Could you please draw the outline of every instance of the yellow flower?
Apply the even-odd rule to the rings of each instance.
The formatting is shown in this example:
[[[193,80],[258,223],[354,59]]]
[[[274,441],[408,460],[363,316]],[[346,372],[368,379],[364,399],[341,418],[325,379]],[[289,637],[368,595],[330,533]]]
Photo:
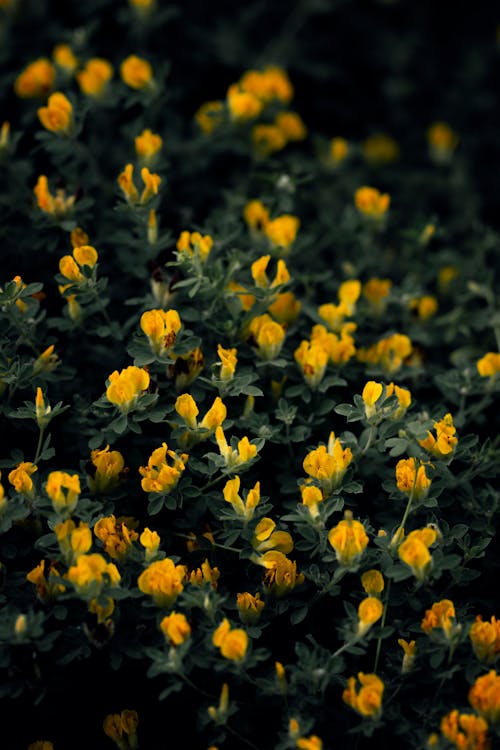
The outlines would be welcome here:
[[[280,150],[284,148],[288,142],[285,134],[281,128],[274,124],[268,124],[260,123],[253,126],[252,131],[252,141],[256,151],[259,156],[263,157]]]
[[[152,596],[156,605],[160,607],[171,607],[184,588],[183,584],[187,573],[185,565],[175,565],[173,561],[169,558],[153,562],[140,575],[137,582],[139,588],[142,593]]]
[[[219,448],[220,454],[224,457],[226,466],[232,468],[246,463],[256,457],[257,453],[257,447],[249,441],[248,437],[244,436],[237,444],[237,449],[231,448],[228,444],[221,426],[217,426],[215,434],[216,440]]]
[[[161,177],[155,173],[151,173],[147,167],[143,167],[141,170],[141,177],[145,186],[140,198],[140,204],[143,205],[147,203],[151,198],[158,194],[160,183],[161,185]]]
[[[222,687],[218,707],[212,706],[208,706],[207,712],[214,723],[219,724],[225,724],[227,720],[227,716],[229,703],[229,691],[228,684],[224,683]],[[219,750],[218,746],[211,745],[207,750]]]
[[[291,111],[285,111],[279,113],[276,117],[275,124],[283,133],[287,141],[299,141],[304,140],[307,136],[307,129],[299,114]]]
[[[411,532],[398,547],[398,554],[401,560],[411,568],[412,572],[419,581],[423,581],[431,569],[432,565],[432,557],[429,551],[429,547],[436,541],[437,535],[436,530],[426,527]]]
[[[73,108],[71,103],[63,93],[56,92],[50,95],[46,106],[38,109],[38,116],[42,126],[51,132],[62,135],[69,135],[73,126],[73,118],[72,116]]]
[[[175,405],[175,411],[179,414],[191,430],[196,430],[198,426],[196,418],[199,413],[199,410],[193,398],[190,394],[182,394],[177,399]]]
[[[455,266],[445,266],[440,268],[438,274],[438,289],[442,294],[446,294],[449,290],[449,288],[453,281],[459,274],[459,269]]]
[[[282,552],[277,549],[265,551],[255,562],[267,569],[263,578],[263,583],[268,593],[279,597],[283,596],[304,582],[305,578],[303,574],[297,572],[297,566],[296,562],[291,560]]]
[[[342,695],[343,701],[363,717],[375,719],[380,718],[382,707],[382,698],[384,690],[384,684],[380,678],[374,674],[367,674],[360,672],[357,677],[361,686],[357,691],[356,677],[349,677],[347,686]]]
[[[103,449],[96,449],[91,451],[91,462],[94,468],[87,474],[87,480],[89,487],[93,493],[104,494],[114,489],[118,484],[122,475],[125,471],[125,462],[122,454],[118,451],[110,451],[110,446],[108,445]]]
[[[32,743],[28,746],[28,750],[54,750],[54,746],[52,742],[48,741],[45,741],[39,740],[33,743]]]
[[[38,374],[42,372],[51,372],[59,365],[60,361],[58,355],[54,353],[55,345],[51,345],[45,349],[33,363],[33,374]]]
[[[297,739],[296,743],[296,747],[300,750],[322,750],[323,746],[322,741],[318,736],[314,735],[310,735],[309,737],[301,737]]]
[[[139,399],[149,387],[150,381],[149,373],[144,369],[134,366],[129,366],[119,372],[115,371],[109,376],[106,396],[109,401],[117,406],[120,411],[124,414],[128,413],[137,403]]]
[[[493,615],[489,621],[483,622],[482,618],[479,614],[469,630],[469,637],[471,641],[475,655],[479,661],[486,665],[492,665],[500,655],[500,621]]]
[[[295,321],[299,314],[302,306],[301,302],[297,300],[293,292],[287,291],[279,294],[273,303],[268,306],[268,311],[277,322],[281,324],[288,325]]]
[[[388,375],[400,369],[400,368],[413,351],[413,347],[409,337],[403,334],[395,333],[380,340],[368,349],[358,349],[357,356],[359,361],[374,364],[378,364]]]
[[[4,121],[0,127],[0,155],[7,150],[9,146],[10,136],[10,124],[8,121]]]
[[[94,524],[94,534],[103,544],[104,551],[111,557],[120,561],[124,561],[132,546],[133,542],[137,540],[139,535],[132,527],[137,524],[133,519],[122,517],[117,518],[113,515],[101,518]]]
[[[381,314],[385,310],[392,285],[392,281],[389,279],[382,279],[375,277],[371,277],[363,286],[363,294],[370,304],[372,308],[377,314]]]
[[[220,574],[218,567],[212,567],[207,559],[205,559],[200,568],[192,570],[189,574],[188,581],[191,585],[202,586],[207,583],[211,585],[213,589],[217,589],[218,581]]]
[[[379,400],[383,391],[383,387],[382,383],[372,381],[368,381],[365,385],[362,392],[362,397],[365,408],[365,414],[367,419],[371,419],[377,412],[377,408],[376,404]]]
[[[295,241],[300,225],[300,221],[298,217],[290,214],[283,214],[274,219],[267,222],[263,228],[264,233],[270,242],[273,250],[282,252],[286,254],[290,251],[291,247]]]
[[[346,310],[346,314],[350,316],[354,315],[356,303],[360,296],[362,287],[361,282],[357,279],[350,279],[343,282],[340,286],[338,291],[338,295],[341,306]]]
[[[161,149],[163,142],[161,136],[152,132],[150,129],[144,129],[140,135],[135,138],[135,150],[138,157],[146,164],[151,164]]]
[[[265,103],[276,100],[282,103],[287,104],[293,97],[293,87],[285,70],[276,66],[270,66],[261,71],[255,70],[248,70],[241,78],[239,84],[244,91],[248,91],[254,94]]]
[[[351,322],[343,325],[340,331],[340,336],[334,333],[327,331],[326,327],[320,324],[314,325],[311,334],[311,345],[319,345],[328,353],[328,361],[335,366],[341,366],[350,360],[356,354],[356,349],[353,338],[351,334],[356,327],[355,323]]]
[[[143,466],[139,467],[139,472],[143,478],[141,481],[141,487],[146,492],[156,492],[167,494],[173,490],[177,485],[183,472],[184,472],[188,458],[187,454],[183,453],[179,455],[173,451],[168,449],[167,444],[163,442],[162,446],[154,450],[149,459],[147,467]],[[167,461],[167,456],[173,461],[170,465]]]
[[[455,620],[455,607],[451,600],[444,599],[434,603],[431,608],[427,610],[421,624],[422,630],[429,636],[433,637],[433,631],[439,628],[442,630],[447,640],[450,640],[457,631],[457,627],[451,619]]]
[[[436,163],[445,164],[449,162],[459,142],[459,138],[457,134],[446,122],[438,121],[429,127],[426,134],[429,147],[429,152],[431,157]]]
[[[292,537],[288,532],[280,531],[275,531],[276,524],[271,518],[265,517],[260,520],[255,528],[252,543],[257,552],[264,552],[270,550],[276,550],[284,554],[292,551],[294,546]],[[252,559],[258,564],[261,564],[261,558],[255,555]]]
[[[55,578],[61,580],[60,574],[56,567],[58,563],[51,562],[48,568],[48,579],[45,575],[45,560],[41,560],[38,566],[32,569],[26,576],[26,580],[34,585],[38,598],[43,602],[47,602],[55,599],[58,594],[65,591],[65,586],[54,582]]]
[[[118,177],[117,182],[129,204],[134,205],[139,201],[139,195],[133,179],[133,173],[134,167],[130,162],[125,167],[122,173]]]
[[[387,214],[390,203],[390,196],[387,194],[381,194],[376,188],[364,186],[356,190],[354,198],[356,207],[361,214],[371,219],[379,221]]]
[[[17,493],[26,495],[30,497],[34,494],[34,486],[31,478],[32,474],[36,472],[38,468],[33,462],[22,462],[8,474],[8,480]]]
[[[256,344],[258,354],[263,360],[270,361],[276,359],[280,354],[285,338],[285,331],[282,325],[273,320],[267,313],[252,319],[248,327],[248,332],[252,340]]]
[[[106,91],[114,72],[113,67],[106,59],[100,58],[90,58],[87,62],[84,68],[76,74],[77,81],[83,94],[97,99],[101,98]]]
[[[152,531],[146,527],[139,537],[140,544],[145,548],[145,558],[146,562],[150,562],[157,554],[161,540],[159,535],[156,531]]]
[[[344,519],[329,531],[328,538],[330,544],[335,551],[337,560],[341,566],[348,568],[352,568],[357,565],[369,541],[368,536],[362,523],[353,519],[351,511],[345,511],[344,515]]]
[[[262,232],[269,221],[269,211],[260,200],[251,200],[245,206],[243,212],[244,219],[249,229],[253,230],[257,232]]]
[[[184,643],[190,638],[192,630],[184,614],[175,612],[173,612],[169,615],[164,617],[160,623],[160,629],[165,637],[171,645],[178,646]]]
[[[140,320],[140,325],[141,329],[147,336],[152,350],[155,354],[164,355],[175,345],[176,339],[182,325],[178,310],[171,309],[167,311],[160,309],[154,309],[142,313]]]
[[[469,692],[468,698],[471,705],[484,719],[490,723],[495,725],[500,722],[500,677],[494,669],[476,679]]]
[[[351,462],[353,457],[350,448],[344,448],[332,430],[329,437],[328,446],[321,445],[307,454],[303,462],[304,471],[311,477],[317,480],[325,496],[328,496],[332,491],[340,486],[346,471]]]
[[[207,260],[213,245],[213,238],[209,235],[202,236],[199,232],[190,232],[186,230],[180,233],[176,246],[179,253],[184,253],[188,256],[197,256],[203,264]]]
[[[438,309],[438,303],[435,297],[431,295],[424,295],[424,296],[416,298],[410,301],[409,305],[410,309],[415,311],[420,320],[424,321],[435,315]]]
[[[304,339],[294,353],[294,357],[300,368],[305,381],[312,390],[315,390],[323,380],[328,362],[328,353],[320,342],[311,342]]]
[[[360,637],[364,635],[371,627],[371,626],[381,618],[384,610],[384,606],[378,597],[369,596],[362,600],[358,608],[358,622],[357,635]]]
[[[328,161],[332,166],[336,167],[345,161],[349,153],[349,144],[343,137],[335,137],[330,140],[328,148]]]
[[[478,372],[481,377],[490,377],[492,380],[500,371],[500,353],[494,352],[489,352],[476,362],[476,367]]]
[[[390,163],[395,161],[399,158],[400,152],[399,146],[395,140],[390,136],[384,133],[375,133],[366,139],[362,144],[362,150],[364,158],[369,164],[376,165],[380,165]]]
[[[276,273],[274,279],[271,283],[266,272],[271,256],[265,254],[251,264],[251,275],[256,286],[263,289],[270,289],[287,283],[291,278],[285,262],[283,259],[279,259],[277,263]]]
[[[217,352],[220,362],[220,379],[225,382],[232,380],[234,376],[237,363],[237,348],[225,349],[218,343]]]
[[[322,492],[319,487],[311,484],[302,484],[300,487],[302,502],[308,509],[310,514],[313,519],[318,517],[319,513],[319,509],[318,505],[325,500]]]
[[[403,657],[401,669],[402,674],[405,674],[410,671],[413,667],[415,659],[416,649],[416,644],[415,640],[408,642],[403,639],[398,639],[398,645],[400,645],[403,650]]]
[[[449,742],[453,743],[458,750],[489,750],[490,744],[487,737],[488,725],[484,718],[469,714],[461,713],[456,709],[447,714],[442,718],[440,727],[441,733]]]
[[[52,57],[56,65],[61,68],[68,74],[71,75],[78,66],[78,60],[70,46],[67,44],[59,44],[54,47],[52,54]]]
[[[265,606],[265,602],[260,599],[260,594],[258,591],[255,595],[251,595],[249,592],[237,593],[237,606],[242,623],[246,625],[253,625],[258,621]]]
[[[252,519],[256,508],[260,501],[260,482],[256,483],[253,489],[248,490],[245,501],[239,496],[240,482],[240,476],[235,476],[234,478],[227,481],[223,489],[223,494],[225,501],[231,504],[236,515],[244,519],[245,523]]]
[[[96,553],[88,555],[84,554],[79,556],[76,564],[69,568],[66,577],[75,587],[76,591],[80,594],[87,597],[93,598],[97,597],[105,585],[115,585],[119,584],[121,577],[116,567],[113,563],[108,563],[102,555]]]
[[[80,521],[78,528],[71,519],[65,521],[55,525],[54,529],[60,548],[66,562],[70,564],[74,564],[80,555],[85,554],[89,551],[92,545],[92,535],[89,526],[85,523]]]
[[[133,206],[137,204],[143,205],[150,201],[158,193],[161,182],[161,177],[155,173],[151,173],[147,167],[141,168],[141,177],[144,184],[144,188],[140,197],[133,178],[134,167],[130,163],[125,166],[123,171],[118,177],[117,181],[128,203]]]
[[[16,95],[22,98],[30,98],[46,96],[52,90],[56,76],[56,70],[50,61],[46,58],[39,58],[27,66],[19,75],[16,79],[14,84],[14,88]]]
[[[151,87],[153,79],[153,72],[152,67],[149,62],[135,55],[130,55],[120,64],[120,75],[125,84],[134,89],[139,90]]]
[[[65,278],[75,284],[79,284],[86,281],[86,277],[82,272],[82,267],[94,268],[98,260],[98,254],[95,248],[89,245],[83,245],[85,246],[75,247],[71,256],[67,255],[62,257],[59,262],[59,271]]]
[[[49,473],[45,487],[47,494],[51,500],[55,511],[60,514],[70,515],[76,507],[81,490],[79,478],[77,474],[71,475],[65,472],[57,471],[53,471]]]
[[[106,716],[103,722],[103,732],[122,750],[131,750],[138,747],[137,742],[138,713],[134,710],[125,710],[118,714],[111,714]],[[124,733],[126,736],[126,740],[122,740]]]
[[[179,392],[185,390],[190,384],[199,374],[203,370],[204,364],[204,356],[202,351],[199,347],[186,354],[178,356],[173,365],[168,365],[167,370],[167,376],[174,380],[175,389]]]
[[[390,416],[394,419],[400,419],[405,413],[411,404],[412,399],[411,397],[411,393],[408,389],[400,387],[391,382],[386,387],[386,399],[388,399],[395,394],[398,404],[396,409]]]
[[[221,101],[209,101],[202,104],[195,113],[194,118],[203,133],[208,134],[212,133],[224,120],[224,103]]]
[[[229,660],[239,662],[244,660],[248,646],[248,634],[242,629],[232,629],[226,617],[213,633],[212,640],[213,645],[219,648],[223,657]]]
[[[396,480],[398,489],[402,492],[409,495],[413,493],[414,499],[423,499],[427,494],[432,481],[426,476],[425,465],[413,458],[401,459],[396,466]]]
[[[326,303],[318,306],[318,315],[327,325],[329,330],[336,332],[340,331],[343,325],[345,316],[348,314],[346,306],[340,302],[339,306],[332,303]]]
[[[361,579],[362,586],[365,592],[370,596],[375,596],[383,592],[384,586],[384,579],[382,573],[376,569],[371,569],[362,574]]]
[[[439,458],[446,458],[452,454],[458,441],[456,434],[456,428],[454,427],[452,415],[448,412],[442,419],[434,423],[435,437],[429,430],[427,438],[418,442],[426,450]]]
[[[263,102],[251,92],[242,90],[238,84],[232,84],[228,89],[226,96],[227,103],[231,119],[236,122],[242,122],[254,119],[259,116],[263,108]]]

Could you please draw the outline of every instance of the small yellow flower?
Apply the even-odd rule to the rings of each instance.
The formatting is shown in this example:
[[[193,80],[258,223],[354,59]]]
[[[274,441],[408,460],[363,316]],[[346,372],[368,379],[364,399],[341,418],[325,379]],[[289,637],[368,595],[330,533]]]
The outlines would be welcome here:
[[[139,535],[133,528],[137,523],[133,519],[121,517],[117,518],[113,515],[101,518],[94,524],[94,535],[102,542],[104,550],[111,558],[123,561],[131,549],[133,542],[137,540]]]
[[[362,586],[365,592],[370,596],[376,596],[384,591],[384,579],[382,573],[376,569],[371,569],[362,574],[361,579]]]
[[[342,137],[335,137],[330,140],[328,148],[328,161],[333,167],[337,167],[345,161],[349,154],[349,150],[350,150],[348,142]]]
[[[426,450],[438,458],[446,458],[452,454],[458,441],[456,434],[456,428],[454,427],[452,415],[448,412],[442,419],[434,423],[435,437],[429,430],[427,438],[418,442]]]
[[[231,661],[240,662],[244,660],[248,646],[248,634],[242,629],[232,629],[226,617],[213,633],[212,640],[213,645],[219,648],[223,657]]]
[[[496,725],[500,722],[500,677],[495,670],[491,670],[486,674],[481,676],[476,679],[469,692],[468,700],[471,705],[487,722]]]
[[[469,714],[461,713],[456,709],[450,712],[443,717],[440,724],[441,734],[459,750],[489,750],[490,744],[488,738],[488,725],[484,718]]]
[[[450,640],[457,631],[457,627],[452,620],[455,620],[455,607],[451,600],[445,599],[433,604],[431,608],[427,610],[421,624],[422,630],[428,635],[432,637],[435,629],[441,629],[447,640]]]
[[[392,281],[389,279],[382,279],[375,277],[371,277],[363,286],[362,292],[364,296],[368,301],[374,311],[378,314],[384,313],[392,285]]]
[[[141,592],[151,596],[157,606],[166,608],[171,607],[184,588],[183,583],[186,577],[186,567],[182,565],[175,565],[173,561],[169,558],[153,562],[140,574],[137,583]]]
[[[130,55],[120,64],[120,75],[125,84],[134,89],[139,90],[151,87],[153,80],[153,72],[151,64],[147,61],[135,55]]]
[[[236,122],[243,122],[254,119],[259,116],[263,108],[263,101],[250,92],[242,90],[238,84],[232,84],[229,88],[226,95],[226,99],[231,119]]]
[[[318,736],[314,735],[310,735],[309,737],[301,737],[297,739],[296,743],[296,747],[300,750],[322,750],[323,746],[322,740]]]
[[[208,706],[207,712],[214,723],[222,725],[226,723],[229,704],[229,691],[228,684],[224,683],[221,690],[218,707],[212,706]],[[211,745],[207,750],[219,750],[217,746]]]
[[[350,360],[356,354],[356,349],[353,338],[351,334],[356,327],[356,323],[345,323],[340,330],[340,335],[327,331],[326,327],[320,324],[314,325],[311,334],[311,345],[319,345],[325,350],[328,356],[328,361],[335,366],[341,366]]]
[[[276,298],[275,301],[270,304],[267,311],[279,323],[283,325],[288,325],[294,322],[297,318],[301,310],[302,304],[291,291],[281,292]]]
[[[362,150],[364,158],[369,164],[376,165],[388,164],[397,160],[400,154],[400,148],[396,141],[390,136],[384,133],[375,133],[367,138],[362,144]]]
[[[427,139],[429,146],[429,152],[431,157],[436,163],[445,164],[449,162],[459,142],[459,137],[446,122],[439,121],[431,125],[427,131]]]
[[[169,615],[164,617],[160,623],[160,629],[169,643],[174,646],[178,646],[184,643],[190,638],[192,630],[184,614],[175,612],[173,612]]]
[[[90,549],[92,545],[92,534],[89,526],[85,523],[80,521],[78,528],[73,520],[69,519],[65,521],[55,525],[54,529],[62,555],[67,563],[74,564],[81,554],[86,554]]]
[[[287,139],[285,134],[281,128],[274,124],[268,124],[260,123],[253,126],[252,131],[252,141],[256,152],[259,156],[264,157],[272,153],[282,150],[287,145]]]
[[[432,567],[432,556],[428,548],[435,543],[437,536],[436,530],[426,527],[411,532],[399,545],[398,550],[398,554],[401,560],[410,567],[417,580],[422,581],[426,578]],[[398,543],[401,534],[398,534]]]
[[[357,635],[361,637],[383,616],[384,606],[378,597],[369,596],[362,600],[358,608],[358,618],[359,618],[357,631]]]
[[[438,309],[438,303],[435,297],[430,295],[425,295],[420,297],[410,300],[409,305],[410,310],[414,311],[420,320],[424,321],[427,320],[435,315]]]
[[[103,556],[97,553],[94,553],[89,555],[83,554],[79,556],[76,564],[70,567],[65,577],[69,581],[74,585],[76,590],[79,594],[93,598],[97,597],[105,585],[118,585],[121,579],[121,577],[116,566],[112,563],[108,563]]]
[[[271,245],[272,250],[277,252],[288,253],[296,239],[300,224],[299,218],[290,214],[283,214],[272,220],[269,220],[263,228],[265,236],[267,237]]]
[[[398,639],[398,645],[400,645],[403,650],[403,656],[401,670],[402,674],[405,674],[412,670],[414,664],[416,652],[416,644],[415,640],[408,642],[403,639]]]
[[[221,426],[217,426],[215,434],[220,453],[224,458],[227,467],[233,468],[248,462],[257,456],[257,447],[249,441],[248,437],[246,436],[239,440],[236,449],[231,448],[228,444]]]
[[[56,69],[47,58],[39,58],[28,65],[19,75],[16,79],[14,85],[15,94],[21,98],[32,98],[45,96],[51,92],[56,78]]]
[[[150,346],[155,354],[164,355],[175,345],[176,339],[182,325],[178,310],[171,309],[167,311],[160,309],[155,309],[144,312],[141,316],[140,321],[141,330],[145,333],[148,338]]]
[[[383,384],[375,381],[368,381],[365,385],[361,393],[365,408],[365,415],[367,419],[370,419],[377,414],[377,403],[380,399],[382,395],[383,389]]]
[[[44,740],[39,740],[32,743],[28,746],[28,750],[54,750],[54,746],[52,742]]]
[[[257,348],[258,355],[264,360],[270,361],[276,359],[280,354],[285,338],[285,331],[282,325],[273,320],[267,313],[252,319],[248,327],[248,331]]]
[[[255,561],[266,569],[263,579],[263,583],[265,588],[268,593],[277,597],[281,597],[293,590],[297,585],[301,585],[305,579],[303,574],[297,572],[297,566],[296,562],[291,560],[282,552],[277,549],[273,549],[265,552]]]
[[[283,133],[287,141],[299,141],[304,140],[307,136],[307,129],[302,119],[298,113],[290,111],[285,111],[279,113],[276,117],[275,124]]]
[[[361,214],[371,219],[379,221],[387,214],[390,204],[390,196],[387,194],[381,194],[376,188],[364,186],[358,189],[355,193],[354,199],[356,207]]]
[[[140,544],[145,548],[145,558],[146,562],[150,562],[157,554],[161,540],[159,535],[156,531],[152,531],[146,527],[139,537]]]
[[[88,473],[87,480],[89,487],[93,493],[100,494],[104,494],[113,490],[118,484],[122,475],[125,471],[125,463],[123,455],[118,451],[110,451],[110,447],[108,444],[105,448],[92,450],[91,455],[91,462],[94,468]]]
[[[246,223],[250,230],[253,230],[260,233],[264,230],[269,221],[270,216],[269,211],[260,200],[251,200],[245,206],[243,212],[243,216]]]
[[[213,238],[209,235],[202,236],[199,232],[190,232],[186,230],[180,233],[176,246],[179,253],[189,256],[197,256],[202,263],[206,262],[213,246]]]
[[[163,141],[160,135],[154,133],[149,129],[144,129],[140,135],[135,138],[135,150],[137,155],[145,164],[149,165],[152,163],[162,147]]]
[[[141,487],[146,492],[156,492],[167,494],[173,490],[177,485],[185,469],[188,458],[187,454],[183,453],[179,455],[173,451],[168,449],[167,444],[163,442],[162,446],[154,450],[149,459],[147,467],[143,466],[139,467],[139,472],[143,478],[141,481]],[[171,459],[172,463],[168,463],[167,456]]]
[[[112,77],[114,72],[113,67],[106,59],[100,58],[90,58],[87,62],[84,68],[76,74],[77,81],[83,94],[98,99],[104,95],[108,87],[108,84]]]
[[[202,104],[196,112],[194,118],[203,133],[208,134],[212,133],[224,120],[224,103],[221,101],[209,101]]]
[[[214,590],[217,589],[220,573],[219,568],[211,566],[207,558],[199,568],[192,570],[189,574],[188,581],[191,585],[198,586],[202,586],[208,582]]]
[[[54,353],[55,346],[52,344],[44,350],[34,362],[33,365],[33,373],[38,374],[42,372],[52,372],[60,363],[58,355]]]
[[[150,201],[154,196],[158,194],[160,183],[161,185],[161,177],[155,173],[151,173],[147,167],[143,167],[141,170],[141,177],[145,186],[140,198],[140,204],[143,205]]]
[[[82,267],[94,268],[98,260],[98,254],[95,248],[89,245],[85,245],[80,247],[74,247],[72,256],[68,255],[62,257],[59,262],[59,271],[66,279],[74,284],[80,284],[86,282],[86,277],[82,272]]]
[[[479,614],[469,630],[469,637],[471,641],[475,655],[479,661],[486,665],[492,665],[500,655],[500,621],[493,615],[489,621],[483,622],[482,618]]]
[[[60,514],[71,515],[76,507],[81,490],[79,476],[76,474],[71,475],[65,472],[57,471],[53,471],[49,473],[45,487],[47,494],[51,500],[55,511]]]
[[[332,491],[340,486],[346,471],[353,458],[351,449],[343,447],[339,439],[335,437],[335,433],[331,431],[327,446],[321,445],[307,454],[303,462],[304,471],[311,477],[317,480],[325,496],[328,496]]]
[[[413,458],[401,459],[396,466],[396,480],[398,489],[402,492],[409,495],[413,493],[414,499],[423,499],[427,494],[432,481],[426,476],[425,465]]]
[[[118,714],[111,714],[106,716],[103,722],[103,731],[117,746],[121,750],[132,750],[138,747],[137,741],[138,713],[134,710],[125,710]],[[126,735],[125,740],[122,735]]]
[[[304,484],[300,486],[302,502],[308,509],[310,514],[313,519],[318,517],[320,511],[318,505],[325,500],[322,492],[319,487],[311,484]]]
[[[32,497],[34,493],[34,486],[31,478],[32,474],[36,472],[38,468],[33,462],[22,462],[8,474],[8,480],[17,493],[27,495],[28,497]]]
[[[52,54],[52,57],[56,65],[69,75],[70,75],[74,72],[78,65],[78,60],[70,46],[67,44],[59,44],[54,47]]]
[[[251,264],[251,275],[256,286],[262,289],[271,289],[287,283],[291,277],[285,262],[282,258],[278,260],[274,279],[271,283],[266,272],[271,256],[265,254]]]
[[[260,594],[258,591],[255,595],[251,595],[249,592],[237,593],[237,606],[242,623],[246,625],[253,625],[258,621],[265,606],[265,602],[260,599]]]
[[[489,352],[476,362],[476,367],[478,372],[481,377],[488,377],[491,379],[495,378],[500,371],[500,353],[494,352]]]
[[[275,531],[276,524],[271,518],[265,517],[258,522],[255,528],[252,544],[257,552],[263,552],[271,550],[276,550],[281,553],[286,554],[292,551],[294,546],[293,540],[291,536],[288,532],[280,531]],[[253,559],[257,564],[261,564],[261,558],[254,556]]]
[[[355,676],[348,679],[347,686],[342,695],[343,701],[363,717],[377,719],[381,715],[382,705],[382,698],[384,690],[384,684],[380,678],[374,674],[367,674],[360,672],[358,678],[361,687],[356,691],[357,683]]]
[[[232,380],[234,376],[237,363],[237,348],[225,349],[218,343],[217,352],[220,362],[220,379],[225,382]]]
[[[363,554],[369,540],[368,536],[362,523],[353,519],[351,511],[345,511],[344,515],[344,519],[329,531],[328,538],[330,544],[335,551],[337,560],[341,566],[348,568],[354,568]]]
[[[106,394],[107,400],[116,405],[121,412],[125,414],[136,405],[140,397],[148,389],[150,382],[149,373],[144,369],[134,366],[130,366],[120,371],[115,371],[109,376]]]
[[[71,103],[63,93],[56,92],[50,95],[46,106],[38,109],[38,116],[42,126],[51,132],[61,135],[69,135],[73,126],[73,108]]]
[[[253,489],[248,490],[245,501],[239,496],[240,484],[240,476],[235,476],[234,478],[227,481],[223,489],[223,494],[225,501],[231,504],[235,513],[247,523],[247,522],[253,518],[255,510],[260,501],[260,482],[256,483]]]
[[[286,105],[293,97],[293,87],[287,74],[284,69],[276,66],[269,66],[262,70],[252,70],[246,71],[239,81],[242,90],[250,92],[260,99],[266,104],[276,100]]]

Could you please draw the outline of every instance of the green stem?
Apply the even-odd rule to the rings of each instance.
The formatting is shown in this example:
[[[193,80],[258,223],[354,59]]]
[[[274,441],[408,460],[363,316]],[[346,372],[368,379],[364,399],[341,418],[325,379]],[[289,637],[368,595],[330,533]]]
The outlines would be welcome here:
[[[42,450],[42,446],[45,429],[44,427],[40,427],[39,430],[39,434],[38,441],[35,453],[35,457],[33,461],[34,464],[37,465],[39,460],[40,460],[40,455]]]
[[[371,446],[374,438],[377,432],[377,426],[375,425],[371,425],[366,445],[362,451],[361,450],[361,455],[365,455]]]
[[[387,587],[384,605],[384,609],[380,626],[383,629],[385,625],[390,595],[391,585],[392,581],[389,579]],[[380,657],[382,641],[382,637],[380,635],[377,641],[375,658],[374,667],[374,673],[376,673],[378,666]]]
[[[233,729],[226,723],[225,727],[228,732],[238,739],[238,740],[254,750],[260,750],[257,745],[256,745]]]

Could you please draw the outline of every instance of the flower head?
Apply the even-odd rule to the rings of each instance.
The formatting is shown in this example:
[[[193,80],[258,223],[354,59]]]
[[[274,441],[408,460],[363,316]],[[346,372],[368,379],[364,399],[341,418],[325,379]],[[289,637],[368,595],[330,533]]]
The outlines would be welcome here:
[[[65,472],[59,471],[53,471],[49,473],[45,487],[47,494],[51,500],[55,511],[62,515],[70,515],[76,507],[81,490],[79,477],[77,474],[71,475]]]
[[[169,615],[164,617],[160,623],[160,629],[169,643],[174,646],[178,646],[186,642],[190,637],[192,632],[191,627],[184,614],[176,612],[173,612]]]
[[[97,99],[101,98],[107,90],[108,84],[113,75],[113,66],[106,60],[102,58],[90,58],[87,62],[84,68],[76,74],[77,81],[83,94],[90,97]]]
[[[453,419],[451,414],[447,413],[442,419],[434,423],[435,435],[430,430],[426,438],[418,443],[426,450],[438,458],[446,458],[452,455],[458,441],[456,434],[456,429],[453,423]]]
[[[500,621],[494,616],[490,617],[490,621],[483,621],[479,614],[469,630],[469,637],[473,647],[474,653],[479,661],[486,665],[490,665],[494,663],[500,655]]]
[[[143,478],[141,481],[141,487],[146,492],[155,492],[167,494],[173,490],[177,485],[186,467],[188,456],[186,453],[178,454],[172,450],[168,449],[167,443],[163,443],[162,446],[153,451],[148,461],[148,465],[139,467],[139,472]]]
[[[213,645],[219,648],[223,657],[231,661],[240,662],[244,660],[248,646],[248,634],[242,629],[236,628],[232,628],[226,617],[213,633],[212,640]]]
[[[125,84],[134,89],[139,90],[150,87],[153,80],[153,72],[151,64],[147,61],[135,55],[130,55],[120,64],[120,75]]]
[[[27,66],[17,77],[14,84],[15,94],[21,98],[32,98],[46,96],[52,90],[56,76],[56,69],[47,58],[39,58]]]
[[[373,220],[379,221],[387,214],[390,203],[390,196],[387,194],[381,194],[376,188],[363,186],[357,190],[354,198],[356,207],[361,214],[366,217]]]
[[[108,401],[117,406],[120,411],[125,414],[135,407],[141,397],[149,387],[150,381],[149,373],[144,369],[134,366],[129,366],[119,372],[115,371],[109,376],[106,394]]]
[[[307,454],[303,462],[303,466],[304,470],[307,474],[318,482],[321,489],[326,496],[330,494],[335,489],[341,485],[344,476],[353,458],[351,448],[344,448],[338,437],[336,438],[334,432],[331,432],[329,438],[327,446],[321,445]]]
[[[162,560],[152,562],[140,575],[137,582],[139,588],[142,593],[152,596],[154,601],[157,606],[166,608],[171,607],[183,589],[187,572],[185,565],[176,565],[169,557]]]
[[[345,511],[344,515],[344,519],[329,531],[328,538],[330,544],[335,551],[338,563],[347,568],[355,568],[365,549],[368,544],[369,540],[368,536],[362,523],[353,519],[351,511]]]
[[[47,105],[38,109],[38,116],[43,127],[51,132],[61,135],[69,135],[73,127],[73,108],[71,103],[63,93],[59,92],[55,92],[49,96]]]
[[[362,716],[367,718],[376,719],[381,715],[382,705],[382,698],[384,690],[384,684],[380,678],[375,674],[367,674],[360,672],[358,678],[361,687],[357,690],[357,681],[355,677],[350,677],[342,696],[344,702]]]

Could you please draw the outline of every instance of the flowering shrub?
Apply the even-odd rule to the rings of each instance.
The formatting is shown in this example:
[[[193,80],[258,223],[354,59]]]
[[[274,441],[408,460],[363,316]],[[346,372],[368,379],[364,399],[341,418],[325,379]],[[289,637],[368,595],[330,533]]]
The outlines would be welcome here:
[[[482,144],[456,101],[469,98],[489,122],[495,96],[482,64],[498,55],[494,31],[466,46],[457,91],[420,116],[428,73],[413,65],[430,29],[404,21],[394,3],[353,4],[343,15],[323,1],[266,9],[251,1],[238,21],[200,7],[169,6],[157,0],[93,0],[63,10],[50,1],[0,1],[2,52],[0,202],[3,257],[0,284],[0,679],[5,735],[30,750],[97,747],[292,750],[381,747],[487,750],[500,741],[500,616],[494,583],[498,571],[499,465],[500,311],[498,300],[498,219],[479,169]],[[330,51],[332,29],[354,81],[361,71],[342,35],[373,33],[388,59],[382,65],[370,42],[358,54],[392,116],[357,117],[363,96],[352,95],[353,117],[341,112],[340,69]]]

